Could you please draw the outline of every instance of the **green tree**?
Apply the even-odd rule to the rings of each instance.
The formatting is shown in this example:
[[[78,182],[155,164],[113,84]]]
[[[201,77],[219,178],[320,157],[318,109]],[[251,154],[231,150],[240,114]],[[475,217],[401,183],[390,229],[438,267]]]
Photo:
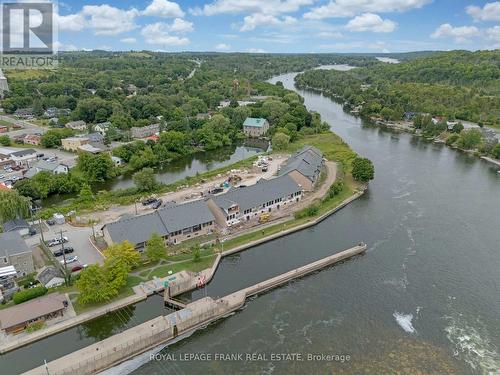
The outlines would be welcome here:
[[[460,134],[460,136],[457,142],[457,143],[460,148],[467,149],[473,149],[479,146],[481,143],[483,139],[481,131],[478,129],[471,129],[467,130],[463,130]]]
[[[135,184],[139,191],[144,192],[150,192],[154,190],[158,186],[158,182],[156,180],[155,173],[152,168],[144,168],[140,171],[136,172],[133,176],[133,180]]]
[[[455,124],[452,129],[452,132],[455,133],[459,134],[460,133],[464,130],[464,127],[462,123],[460,122],[456,124]]]
[[[191,248],[193,262],[199,262],[201,258],[201,251],[200,246],[198,243],[194,245]]]
[[[360,157],[356,157],[352,164],[352,174],[355,180],[364,182],[368,182],[374,178],[374,168],[373,164],[369,159]]]
[[[109,154],[105,153],[98,154],[96,155],[85,152],[81,152],[78,157],[77,162],[77,168],[84,174],[88,181],[92,182],[99,181],[103,181],[108,179],[114,176],[115,167],[113,162]]]
[[[9,137],[7,135],[3,135],[1,136],[0,137],[0,145],[5,146],[9,146],[11,145],[11,141]]]
[[[500,143],[498,143],[492,148],[491,152],[491,156],[496,159],[500,159]]]
[[[97,264],[93,264],[82,270],[75,284],[76,287],[80,293],[78,296],[78,300],[81,304],[98,303],[110,300],[112,298],[117,295],[117,290],[109,282],[106,271],[103,267]]]
[[[85,183],[83,184],[78,196],[79,201],[84,202],[90,202],[94,200],[94,195],[91,189],[89,184]]]
[[[104,255],[106,259],[123,259],[125,263],[131,269],[135,267],[139,264],[140,260],[140,254],[129,241],[125,240],[123,242],[110,246],[104,251]]]
[[[30,203],[29,199],[19,194],[19,192],[15,190],[0,190],[0,223],[4,223],[4,222],[18,218],[24,218],[29,215]]]
[[[148,258],[152,261],[156,261],[166,256],[167,250],[164,240],[159,234],[153,233],[150,238],[147,242],[145,251]]]
[[[285,150],[287,149],[290,142],[290,136],[287,135],[281,132],[277,132],[272,138],[272,146],[274,150],[280,151]]]

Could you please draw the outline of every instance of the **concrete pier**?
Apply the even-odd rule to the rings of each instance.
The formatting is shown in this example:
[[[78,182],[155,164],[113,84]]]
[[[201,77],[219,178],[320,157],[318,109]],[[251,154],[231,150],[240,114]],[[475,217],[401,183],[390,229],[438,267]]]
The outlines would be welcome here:
[[[142,353],[201,328],[241,308],[249,296],[259,294],[316,271],[364,252],[367,247],[364,243],[303,266],[216,300],[208,296],[188,304],[182,309],[165,316],[161,316],[58,359],[47,364],[26,372],[25,375],[45,375],[49,373],[53,375],[90,375],[103,371]],[[171,298],[168,294],[166,299]]]

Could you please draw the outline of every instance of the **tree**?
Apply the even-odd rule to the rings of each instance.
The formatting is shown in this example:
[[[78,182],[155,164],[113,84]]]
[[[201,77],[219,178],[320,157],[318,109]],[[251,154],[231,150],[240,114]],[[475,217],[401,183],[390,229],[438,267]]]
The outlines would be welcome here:
[[[148,258],[152,261],[156,261],[166,256],[167,249],[164,240],[159,234],[153,233],[149,239],[146,244],[146,254]]]
[[[112,258],[118,259],[120,258],[124,260],[125,264],[131,269],[135,267],[139,264],[140,260],[140,254],[129,241],[125,240],[125,241],[108,247],[104,252],[105,258],[108,259],[114,259]]]
[[[478,129],[471,129],[467,130],[463,130],[460,134],[460,137],[457,142],[457,143],[460,148],[467,149],[472,149],[478,147],[481,143],[483,139],[481,131]]]
[[[368,182],[374,178],[374,168],[373,164],[369,159],[360,157],[356,157],[352,164],[352,174],[355,180],[364,182]]]
[[[114,164],[109,154],[105,153],[98,154],[96,155],[85,152],[81,152],[78,157],[77,162],[77,166],[80,171],[84,174],[88,181],[92,182],[99,181],[103,181],[108,179],[114,176],[114,172],[115,168]]]
[[[24,218],[29,215],[30,203],[29,199],[24,196],[20,195],[16,190],[0,190],[0,223],[4,223],[4,222],[18,218]]]
[[[201,258],[201,253],[200,246],[198,243],[194,245],[191,248],[193,260],[193,262],[199,262]]]
[[[117,290],[110,284],[104,267],[97,264],[93,264],[82,270],[75,284],[80,293],[78,297],[79,302],[83,304],[96,303],[107,301],[117,295]]]
[[[456,124],[455,124],[452,129],[453,134],[454,133],[458,133],[457,134],[461,133],[464,128],[463,124],[460,122]]]
[[[272,140],[272,145],[274,150],[280,151],[285,150],[287,149],[290,142],[290,136],[287,135],[281,132],[277,132],[273,137]]]
[[[89,184],[85,183],[83,184],[78,196],[79,201],[84,202],[90,202],[94,200],[94,195],[91,189]]]
[[[497,143],[493,148],[491,151],[491,153],[492,157],[496,159],[500,159],[500,143]]]
[[[5,146],[9,146],[11,145],[11,141],[9,137],[7,135],[3,135],[1,136],[0,137],[0,145]]]
[[[155,173],[152,168],[144,168],[140,171],[136,172],[133,176],[133,180],[139,191],[144,192],[149,192],[154,190],[158,186],[158,182],[156,180]]]

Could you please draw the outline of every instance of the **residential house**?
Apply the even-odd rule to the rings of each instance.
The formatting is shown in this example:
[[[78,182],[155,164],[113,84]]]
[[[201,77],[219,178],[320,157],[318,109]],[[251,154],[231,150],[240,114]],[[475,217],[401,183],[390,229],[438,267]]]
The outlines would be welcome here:
[[[68,305],[68,302],[65,296],[59,293],[52,293],[47,295],[37,298],[31,300],[12,307],[0,310],[0,329],[4,330],[6,334],[16,334],[22,332],[32,324],[38,322],[43,322],[58,317],[62,317]]]
[[[4,169],[6,167],[10,167],[15,165],[15,163],[11,158],[10,154],[7,155],[7,154],[0,153],[0,170]]]
[[[269,123],[266,119],[260,118],[249,118],[244,121],[243,125],[243,129],[244,133],[247,137],[256,138],[261,137],[265,135],[269,129]]]
[[[99,132],[102,136],[105,136],[111,124],[110,122],[104,122],[102,123],[94,124],[93,129],[95,132]]]
[[[151,213],[143,215],[122,219],[112,223],[106,224],[102,227],[104,238],[109,245],[127,240],[133,244],[136,248],[142,249],[153,233],[157,233],[165,239],[169,244],[176,244],[188,239],[208,234],[214,230],[215,219],[204,200],[200,200],[182,204],[170,204]]]
[[[79,131],[85,131],[87,130],[87,126],[86,122],[82,120],[77,120],[79,121],[71,121],[67,123],[66,123],[65,127],[68,128]]]
[[[291,177],[285,175],[267,180],[261,179],[255,184],[250,186],[233,188],[227,193],[211,197],[207,200],[207,204],[215,218],[217,225],[221,228],[233,225],[239,222],[253,219],[264,213],[271,213],[298,202],[303,198],[303,192],[301,186],[296,183]]]
[[[37,274],[36,278],[41,284],[47,288],[57,287],[64,284],[65,280],[63,276],[59,270],[52,266],[45,267]]]
[[[15,280],[17,276],[17,272],[14,266],[7,266],[5,267],[0,267],[0,303],[7,301],[11,299],[14,293],[15,293],[20,289]]]
[[[14,117],[15,116],[19,118],[30,120],[34,118],[35,116],[32,108],[19,108],[21,109],[17,109],[14,113]]]
[[[27,166],[29,167],[33,162],[37,161],[37,154],[36,150],[32,149],[24,149],[26,150],[22,150],[14,152],[10,154],[11,158],[15,163],[16,165],[21,166]]]
[[[24,236],[28,235],[32,229],[32,227],[26,220],[22,219],[15,219],[3,223],[2,226],[2,230],[4,233],[11,232],[17,232],[19,235]]]
[[[25,145],[26,144],[29,144],[35,146],[37,146],[41,144],[42,136],[38,134],[27,134],[23,141]]]
[[[93,143],[100,144],[104,145],[104,135],[103,135],[99,132],[94,132],[86,135],[85,137],[89,139],[90,143]]]
[[[132,127],[131,130],[131,134],[133,138],[140,138],[138,139],[144,138],[155,135],[160,132],[160,124],[153,124],[148,126],[140,127]]]
[[[38,173],[42,171],[46,171],[55,174],[67,174],[69,171],[69,166],[63,163],[51,162],[41,160],[33,164],[28,170],[25,175],[26,178],[31,178]]]
[[[85,137],[70,137],[61,140],[63,150],[72,151],[74,152],[78,151],[81,146],[89,144],[90,142],[89,138]]]
[[[0,126],[0,133],[5,133],[9,131],[9,128],[6,126],[2,126],[4,125]]]
[[[104,150],[93,145],[89,144],[84,144],[78,147],[78,151],[86,152],[94,154],[97,154],[103,152]]]
[[[229,107],[229,106],[231,102],[232,101],[225,99],[227,100],[220,101],[219,106],[218,104],[218,109],[222,109],[228,107]]]
[[[25,276],[35,271],[34,267],[32,251],[28,247],[25,242],[17,231],[11,231],[13,232],[0,233],[0,265],[6,266],[10,265],[14,266],[18,273],[18,277]]]
[[[312,191],[319,178],[319,177],[324,166],[324,160],[322,152],[313,146],[305,146],[305,147],[290,157],[284,165],[280,167],[278,175],[288,175],[306,191]]]

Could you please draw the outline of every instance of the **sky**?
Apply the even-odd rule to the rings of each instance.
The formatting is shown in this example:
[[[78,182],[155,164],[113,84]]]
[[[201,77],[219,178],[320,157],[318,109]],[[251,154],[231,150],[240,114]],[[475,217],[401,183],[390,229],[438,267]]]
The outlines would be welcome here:
[[[120,0],[86,1],[62,0],[58,3],[58,50],[89,50],[93,49],[116,50],[193,51],[292,53],[364,52],[379,53],[436,50],[466,49],[471,50],[500,48],[500,1],[430,0],[177,0]]]

